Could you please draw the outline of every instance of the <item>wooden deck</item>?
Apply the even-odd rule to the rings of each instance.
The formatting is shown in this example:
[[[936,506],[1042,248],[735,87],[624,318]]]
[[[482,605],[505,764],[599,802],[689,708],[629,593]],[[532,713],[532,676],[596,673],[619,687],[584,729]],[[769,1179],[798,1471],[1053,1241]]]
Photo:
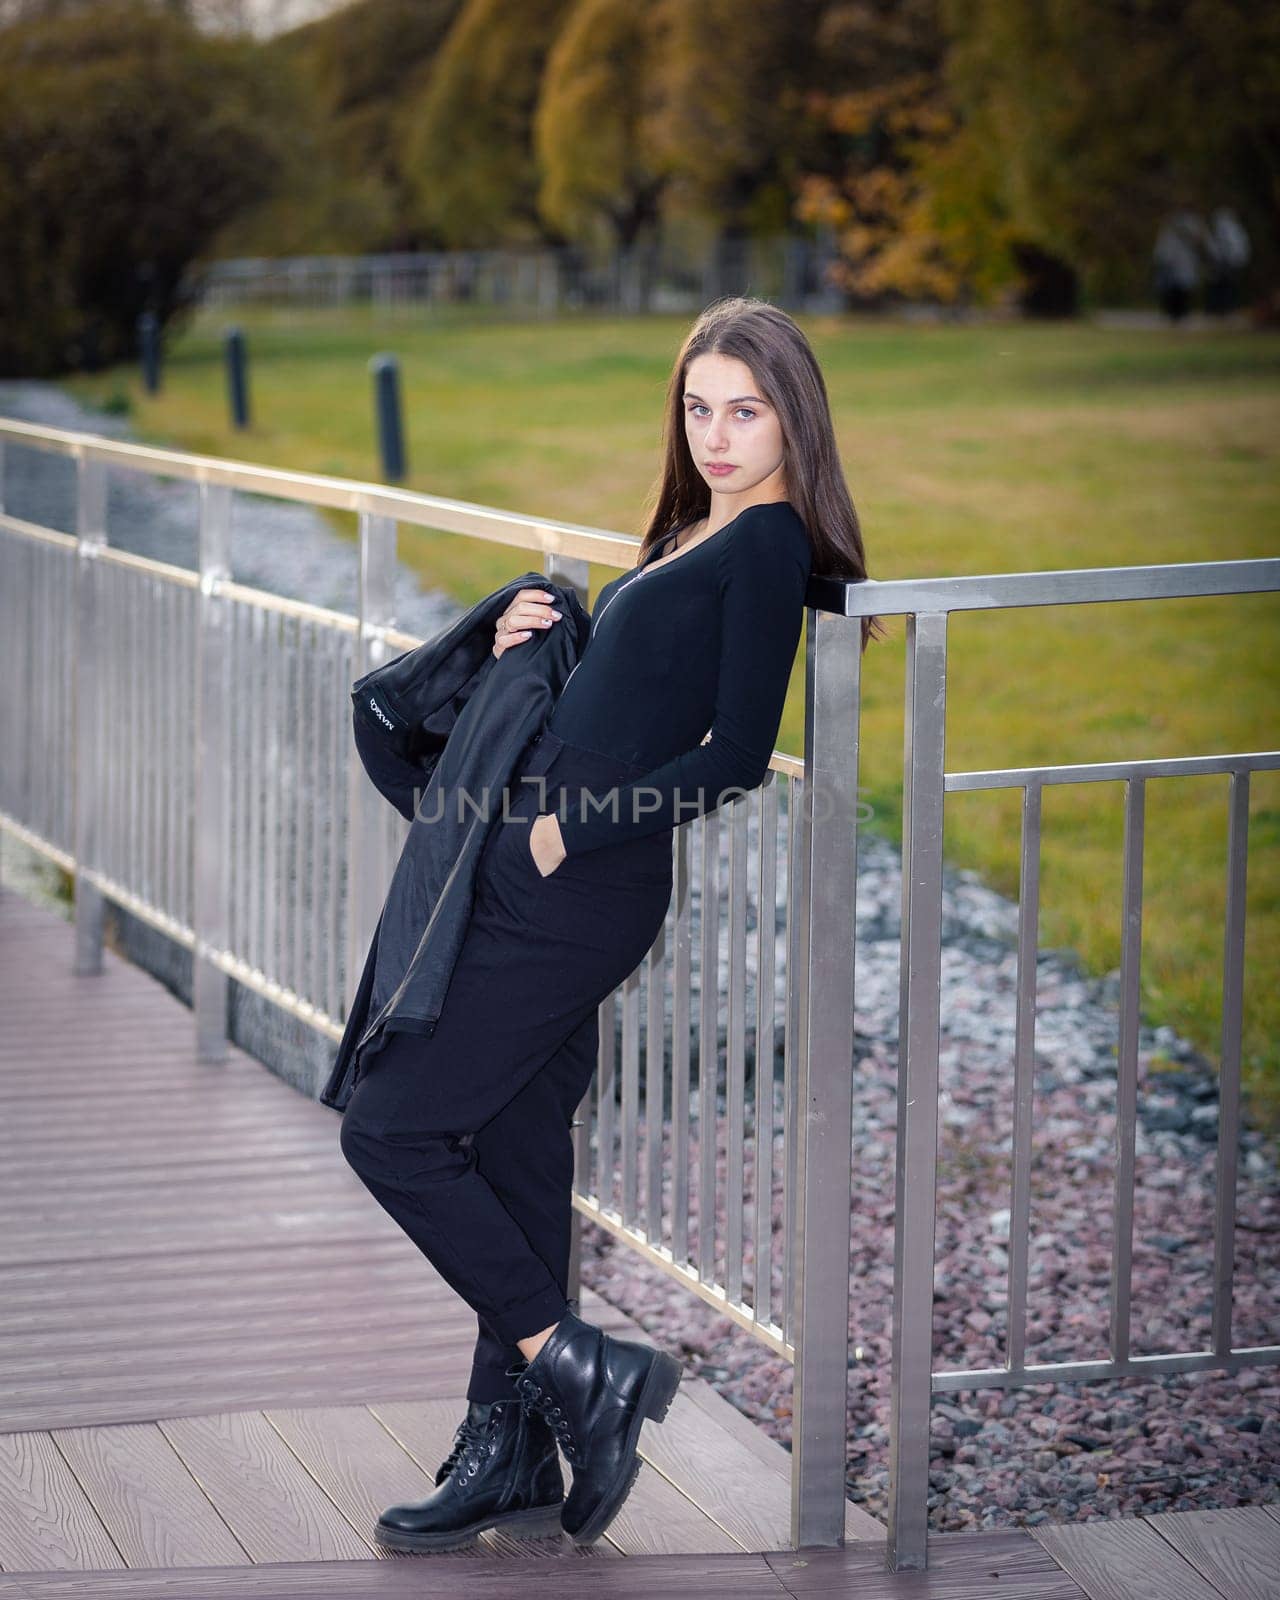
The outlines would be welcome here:
[[[644,1424],[644,1469],[623,1511],[595,1547],[484,1534],[474,1550],[431,1556],[395,1555],[372,1543],[370,1526],[385,1503],[426,1495],[462,1412],[475,1320],[351,1173],[338,1148],[339,1119],[239,1051],[217,1066],[195,1061],[190,1012],[157,981],[108,952],[103,975],[73,977],[71,928],[57,916],[0,888],[0,1561],[0,1596],[496,1596],[512,1595],[665,1596],[681,1585],[697,1595],[1006,1595],[1034,1600],[1150,1596],[1152,1600],[1275,1600],[1280,1588],[1280,1513],[1261,1508],[986,1534],[933,1536],[928,1573],[886,1574],[882,1527],[850,1504],[842,1551],[789,1551],[790,1456],[701,1381],[687,1377],[664,1425]],[[645,1337],[624,1315],[587,1290],[582,1313],[610,1330]]]

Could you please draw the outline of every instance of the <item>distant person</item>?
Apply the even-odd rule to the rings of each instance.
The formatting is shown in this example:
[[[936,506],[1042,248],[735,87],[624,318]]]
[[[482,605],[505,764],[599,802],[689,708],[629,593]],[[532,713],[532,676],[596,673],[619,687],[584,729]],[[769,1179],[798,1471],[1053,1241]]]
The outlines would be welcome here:
[[[1210,315],[1224,315],[1238,308],[1242,301],[1245,272],[1251,252],[1249,235],[1234,210],[1224,206],[1214,210],[1208,230],[1208,256],[1204,295],[1204,310]]]
[[[1202,275],[1202,267],[1208,252],[1208,230],[1199,214],[1184,208],[1166,218],[1159,230],[1153,252],[1153,269],[1156,296],[1161,309],[1172,322],[1178,322],[1191,310]]]

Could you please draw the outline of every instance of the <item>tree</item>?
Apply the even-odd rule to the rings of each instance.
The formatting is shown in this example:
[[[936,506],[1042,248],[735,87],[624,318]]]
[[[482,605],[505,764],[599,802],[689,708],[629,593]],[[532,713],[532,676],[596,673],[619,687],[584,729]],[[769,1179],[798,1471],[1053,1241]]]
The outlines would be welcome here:
[[[1084,0],[1027,6],[1019,0],[940,0],[950,44],[947,61],[948,89],[964,121],[953,156],[956,172],[969,165],[985,170],[1020,238],[1076,266],[1095,295],[1145,291],[1152,244],[1162,215],[1174,207],[1236,204],[1260,247],[1254,259],[1266,274],[1277,268],[1277,211],[1280,206],[1280,12],[1247,0]]]
[[[985,163],[954,162],[960,123],[945,83],[945,41],[940,28],[937,0],[878,0],[873,4],[834,4],[824,13],[818,34],[820,68],[804,101],[809,121],[797,190],[796,216],[833,226],[840,254],[830,271],[835,282],[857,300],[930,299],[947,302],[989,298],[1018,278],[1008,231]]]
[[[202,38],[187,22],[148,0],[104,0],[91,8],[18,23],[0,33],[0,230],[0,372],[45,375],[90,362],[126,359],[133,352],[137,315],[150,308],[164,324],[186,305],[183,277],[227,220],[268,190],[281,163],[271,83],[245,44]]]
[[[278,47],[299,62],[315,92],[314,109],[332,176],[329,181],[330,201],[344,205],[337,191],[349,197],[345,207],[352,220],[365,214],[368,228],[358,246],[375,249],[382,234],[389,248],[411,248],[417,242],[411,222],[412,188],[404,167],[405,141],[404,115],[422,98],[440,48],[460,10],[461,0],[360,0],[280,38]],[[369,197],[370,210],[349,201],[363,193]]]
[[[661,112],[654,88],[657,31],[652,14],[628,0],[577,0],[548,56],[534,124],[535,149],[541,177],[537,208],[548,224],[563,236],[588,245],[598,242],[629,247],[656,223],[666,175],[656,157],[653,120]]]
[[[517,6],[502,0],[466,0],[443,44],[419,103],[406,114],[405,164],[420,223],[447,246],[474,247],[542,237],[544,229],[536,204],[538,177],[532,134],[532,124],[545,62],[571,0],[524,0]]]
[[[696,7],[681,0],[655,0],[648,13],[663,39],[657,67],[662,112],[655,125],[655,163],[670,176],[670,209],[673,214],[704,215],[732,232],[774,232],[790,220],[797,142],[804,118],[803,92],[818,66],[814,40],[822,7],[817,0],[760,0],[746,7],[735,0],[704,0]]]

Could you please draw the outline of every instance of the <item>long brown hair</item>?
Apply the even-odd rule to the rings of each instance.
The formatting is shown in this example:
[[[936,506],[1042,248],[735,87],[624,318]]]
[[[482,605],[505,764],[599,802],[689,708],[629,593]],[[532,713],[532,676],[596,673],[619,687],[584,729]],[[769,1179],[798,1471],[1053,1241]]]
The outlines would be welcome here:
[[[805,524],[811,542],[814,574],[860,581],[868,576],[860,524],[839,460],[826,386],[808,339],[788,314],[759,297],[723,296],[704,309],[688,333],[678,353],[668,385],[660,473],[649,497],[651,505],[637,560],[644,560],[653,546],[676,529],[709,515],[711,495],[690,454],[684,426],[683,393],[689,364],[697,356],[711,352],[737,358],[749,366],[761,396],[775,408],[781,424],[788,498]],[[874,636],[887,636],[879,617],[862,618],[862,650]]]

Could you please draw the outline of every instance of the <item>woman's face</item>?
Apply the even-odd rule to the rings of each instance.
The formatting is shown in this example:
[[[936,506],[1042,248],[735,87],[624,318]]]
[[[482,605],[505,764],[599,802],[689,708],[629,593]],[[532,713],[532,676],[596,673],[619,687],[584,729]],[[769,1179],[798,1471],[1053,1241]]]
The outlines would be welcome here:
[[[722,506],[732,515],[735,504],[787,497],[781,424],[775,410],[765,401],[749,367],[739,358],[705,352],[695,357],[687,366],[683,397],[685,432],[692,460],[712,492],[712,520],[716,518],[716,496],[723,496]]]

